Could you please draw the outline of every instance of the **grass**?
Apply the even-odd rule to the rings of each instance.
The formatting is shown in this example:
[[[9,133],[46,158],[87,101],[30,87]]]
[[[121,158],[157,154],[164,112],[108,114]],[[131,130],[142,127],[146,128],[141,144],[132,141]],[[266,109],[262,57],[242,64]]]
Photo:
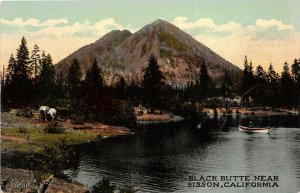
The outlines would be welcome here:
[[[43,148],[43,146],[53,146],[59,143],[60,139],[66,138],[66,145],[72,145],[94,141],[98,139],[98,135],[94,133],[84,133],[80,131],[74,130],[66,130],[65,134],[45,133],[44,128],[27,128],[26,133],[20,132],[19,128],[6,128],[2,129],[2,136],[8,136],[27,140],[24,142],[20,143],[13,141],[7,140],[2,140],[2,149],[7,150],[27,152],[40,152]]]

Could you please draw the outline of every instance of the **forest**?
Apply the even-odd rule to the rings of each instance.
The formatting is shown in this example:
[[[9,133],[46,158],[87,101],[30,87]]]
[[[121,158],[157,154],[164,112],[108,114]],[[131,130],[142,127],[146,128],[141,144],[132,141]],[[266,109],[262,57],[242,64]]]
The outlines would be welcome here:
[[[165,78],[154,55],[149,58],[147,68],[143,69],[142,84],[126,82],[124,78],[120,77],[118,83],[114,85],[107,85],[104,81],[103,72],[95,59],[92,66],[86,73],[82,74],[78,60],[74,59],[69,66],[68,74],[56,74],[51,55],[47,54],[35,45],[30,54],[27,44],[27,40],[23,37],[15,55],[11,54],[7,67],[3,72],[1,83],[1,108],[6,111],[12,108],[24,108],[28,107],[36,109],[42,105],[46,105],[57,108],[68,109],[70,113],[70,117],[79,121],[99,121],[105,123],[129,126],[135,123],[135,117],[133,107],[141,104],[149,109],[149,113],[153,113],[157,110],[171,112],[191,118],[199,112],[199,108],[207,107],[214,108],[224,107],[229,104],[218,102],[219,98],[228,99],[241,98],[240,106],[251,107],[258,106],[263,107],[299,109],[300,101],[300,59],[295,59],[290,66],[286,61],[280,75],[275,71],[271,63],[266,71],[260,64],[255,68],[245,55],[244,65],[240,82],[234,82],[226,70],[221,80],[215,81],[209,75],[205,62],[199,65],[198,79],[180,88],[165,84]]]

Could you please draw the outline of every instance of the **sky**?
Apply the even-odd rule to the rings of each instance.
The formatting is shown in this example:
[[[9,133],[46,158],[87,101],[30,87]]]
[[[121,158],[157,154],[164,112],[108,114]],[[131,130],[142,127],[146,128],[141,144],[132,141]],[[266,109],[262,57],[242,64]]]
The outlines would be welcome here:
[[[170,22],[190,34],[197,40],[210,48],[227,60],[242,68],[245,54],[252,60],[254,66],[261,65],[266,69],[271,62],[278,72],[282,71],[283,64],[286,60],[290,65],[295,58],[300,58],[300,0],[184,0],[114,0],[106,1],[102,0],[84,1],[0,1],[0,65],[6,65],[11,54],[15,54],[23,35],[27,39],[29,50],[36,44],[47,53],[51,54],[54,63],[56,63],[81,47],[94,42],[110,31],[116,29],[122,30],[126,29],[134,33],[144,26],[160,18]]]

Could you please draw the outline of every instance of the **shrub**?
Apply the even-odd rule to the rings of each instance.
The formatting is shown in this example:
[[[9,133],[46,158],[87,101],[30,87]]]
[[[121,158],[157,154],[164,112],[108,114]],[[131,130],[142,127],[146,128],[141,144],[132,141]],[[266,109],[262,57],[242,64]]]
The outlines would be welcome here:
[[[28,133],[27,128],[23,127],[19,127],[18,132],[21,133],[27,133],[27,131]]]
[[[66,129],[64,128],[56,122],[52,123],[49,123],[44,129],[45,134],[46,133],[57,134],[61,134],[65,133]]]
[[[119,191],[121,192],[119,193],[135,193],[139,190],[135,189],[136,188],[132,185],[128,186],[127,186]]]
[[[31,117],[33,116],[31,108],[25,107],[27,108],[22,108],[17,110],[16,112],[16,116],[28,117],[26,118]]]
[[[110,183],[109,179],[103,178],[102,181],[100,181],[94,185],[93,186],[91,192],[92,193],[114,193],[115,189],[116,189],[114,185],[110,185]]]

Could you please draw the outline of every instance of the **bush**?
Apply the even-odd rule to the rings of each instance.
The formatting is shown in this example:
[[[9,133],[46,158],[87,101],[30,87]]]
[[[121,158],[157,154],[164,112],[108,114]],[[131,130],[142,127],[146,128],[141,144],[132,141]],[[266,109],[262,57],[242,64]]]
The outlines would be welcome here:
[[[16,112],[16,116],[27,117],[28,118],[33,116],[31,108],[25,107],[27,108],[22,108],[17,110]]]
[[[65,133],[66,129],[62,127],[56,122],[52,123],[49,123],[44,129],[45,134],[46,133],[57,134],[61,134]]]
[[[102,181],[100,181],[94,185],[93,186],[91,192],[92,193],[114,193],[115,189],[116,189],[114,185],[110,185],[110,183],[109,179],[103,178]]]
[[[119,193],[135,193],[139,190],[135,189],[136,188],[132,185],[128,186],[127,186],[119,191],[121,192]]]
[[[21,133],[28,133],[27,128],[23,127],[19,127],[18,132]]]

